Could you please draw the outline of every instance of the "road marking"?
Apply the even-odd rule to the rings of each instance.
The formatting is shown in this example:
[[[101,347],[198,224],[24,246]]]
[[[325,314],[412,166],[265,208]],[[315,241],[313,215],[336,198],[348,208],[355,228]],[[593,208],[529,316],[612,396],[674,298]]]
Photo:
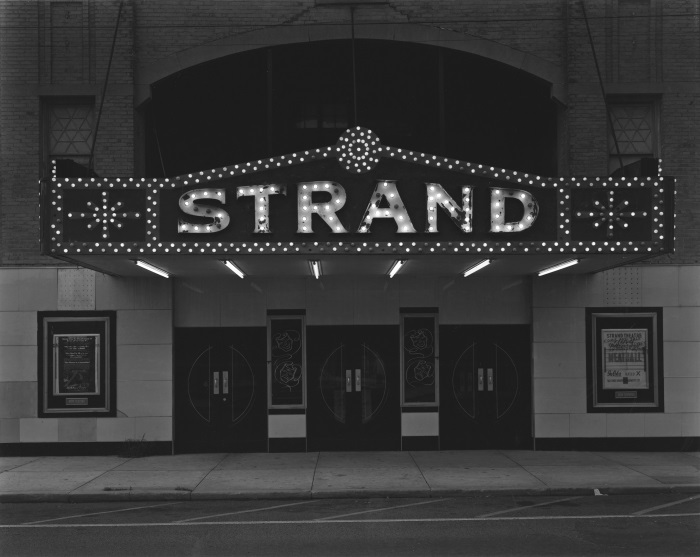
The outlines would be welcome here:
[[[478,516],[478,518],[482,518],[500,515],[502,514],[519,511],[519,510],[537,507],[549,505],[561,502],[573,500],[582,498],[584,496],[575,496],[577,497],[572,497],[530,505],[520,507],[516,507],[508,509],[481,515]]]
[[[643,515],[650,512],[673,506],[680,504],[700,498],[700,495],[696,495],[691,497],[677,501],[657,506],[646,509],[632,513],[635,515]]]
[[[448,498],[441,499],[431,500],[408,504],[394,506],[377,509],[373,509],[337,515],[315,519],[317,521],[326,521],[344,517],[357,515],[362,514],[379,512],[388,511],[396,509],[428,504],[435,503],[448,500]]]
[[[569,516],[506,517],[495,517],[481,518],[477,517],[455,518],[431,518],[397,519],[356,520],[350,519],[329,521],[307,520],[288,520],[234,521],[196,522],[180,523],[176,522],[160,523],[127,523],[105,524],[37,524],[0,525],[0,529],[45,528],[107,528],[197,526],[291,525],[351,524],[386,523],[426,523],[449,522],[478,522],[556,520],[593,520],[626,519],[700,517],[700,513],[679,513],[677,514],[613,515]]]
[[[23,523],[25,525],[32,525],[61,520],[99,515],[130,511],[148,508],[152,508],[172,505],[181,504],[181,502],[173,502],[171,503],[167,503],[129,508],[98,512],[76,515],[55,518]]]
[[[174,521],[174,523],[180,523],[180,524],[198,520],[205,520],[203,519],[218,517],[234,515],[271,510],[280,508],[301,505],[320,501],[317,499],[315,500],[310,500],[273,506],[269,507],[250,509],[243,510],[226,513],[217,514]]]

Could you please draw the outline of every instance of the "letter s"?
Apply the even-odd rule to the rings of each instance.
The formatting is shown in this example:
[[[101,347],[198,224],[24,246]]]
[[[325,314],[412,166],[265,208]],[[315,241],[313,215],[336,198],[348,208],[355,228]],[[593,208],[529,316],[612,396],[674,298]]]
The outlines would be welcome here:
[[[188,222],[181,219],[178,220],[178,233],[215,233],[223,230],[230,224],[230,218],[227,212],[222,208],[218,208],[210,204],[204,203],[195,203],[195,201],[206,201],[210,200],[217,203],[224,204],[226,200],[226,194],[224,189],[195,189],[187,192],[182,195],[179,200],[179,206],[181,211],[189,215],[208,219],[208,222],[201,224]]]

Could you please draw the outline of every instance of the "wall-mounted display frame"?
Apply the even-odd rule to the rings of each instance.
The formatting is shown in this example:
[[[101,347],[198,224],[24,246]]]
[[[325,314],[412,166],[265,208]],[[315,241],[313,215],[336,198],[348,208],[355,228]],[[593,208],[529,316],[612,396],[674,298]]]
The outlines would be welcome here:
[[[438,317],[437,308],[401,308],[401,368],[402,372],[401,389],[401,399],[403,407],[419,406],[439,406],[439,360]]]
[[[305,316],[304,311],[272,310],[268,313],[267,323],[268,335],[267,361],[268,365],[268,408],[273,409],[302,409],[306,407],[306,349]]]
[[[663,361],[662,308],[586,308],[587,370],[587,400],[588,412],[663,412]]]
[[[67,311],[63,312],[38,312],[38,355],[39,417],[116,417],[116,311]]]

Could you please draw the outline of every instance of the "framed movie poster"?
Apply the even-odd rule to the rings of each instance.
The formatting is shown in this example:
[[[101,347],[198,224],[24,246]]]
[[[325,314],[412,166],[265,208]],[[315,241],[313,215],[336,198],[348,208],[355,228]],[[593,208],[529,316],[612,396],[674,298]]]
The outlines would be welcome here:
[[[305,373],[306,367],[305,344],[305,316],[301,314],[289,314],[280,309],[280,312],[270,312],[268,316],[268,408],[304,408],[306,403],[305,396]]]
[[[587,335],[588,412],[642,411],[663,411],[662,330],[662,308],[589,308],[586,313]]]
[[[40,312],[38,316],[39,344],[39,417],[116,416],[116,312]]]
[[[402,310],[401,319],[401,360],[402,380],[401,384],[402,400],[402,406],[438,406],[438,339],[437,314],[434,309],[426,310],[430,313],[421,313],[417,308]]]

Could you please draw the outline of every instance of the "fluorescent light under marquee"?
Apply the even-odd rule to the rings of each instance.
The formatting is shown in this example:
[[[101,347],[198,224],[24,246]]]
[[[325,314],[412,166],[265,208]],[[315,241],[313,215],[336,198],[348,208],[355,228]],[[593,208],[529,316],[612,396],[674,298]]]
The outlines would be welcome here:
[[[225,266],[234,273],[240,278],[242,279],[246,276],[244,272],[230,260],[225,260],[223,261],[222,261]]]
[[[321,262],[317,260],[312,260],[308,262],[312,273],[315,278],[315,279],[319,279],[322,273],[321,266]]]
[[[393,264],[389,271],[389,277],[392,278],[394,277],[406,262],[406,260],[398,260],[393,263]]]
[[[463,272],[463,276],[466,277],[477,272],[487,266],[491,263],[491,259],[486,259],[469,268]]]
[[[564,269],[579,263],[580,259],[574,259],[572,260],[566,261],[562,263],[549,267],[538,272],[538,276],[542,276],[551,273]]]
[[[140,260],[134,260],[135,264],[140,267],[149,271],[165,278],[169,278],[170,274],[162,269],[159,268],[144,261]]]

